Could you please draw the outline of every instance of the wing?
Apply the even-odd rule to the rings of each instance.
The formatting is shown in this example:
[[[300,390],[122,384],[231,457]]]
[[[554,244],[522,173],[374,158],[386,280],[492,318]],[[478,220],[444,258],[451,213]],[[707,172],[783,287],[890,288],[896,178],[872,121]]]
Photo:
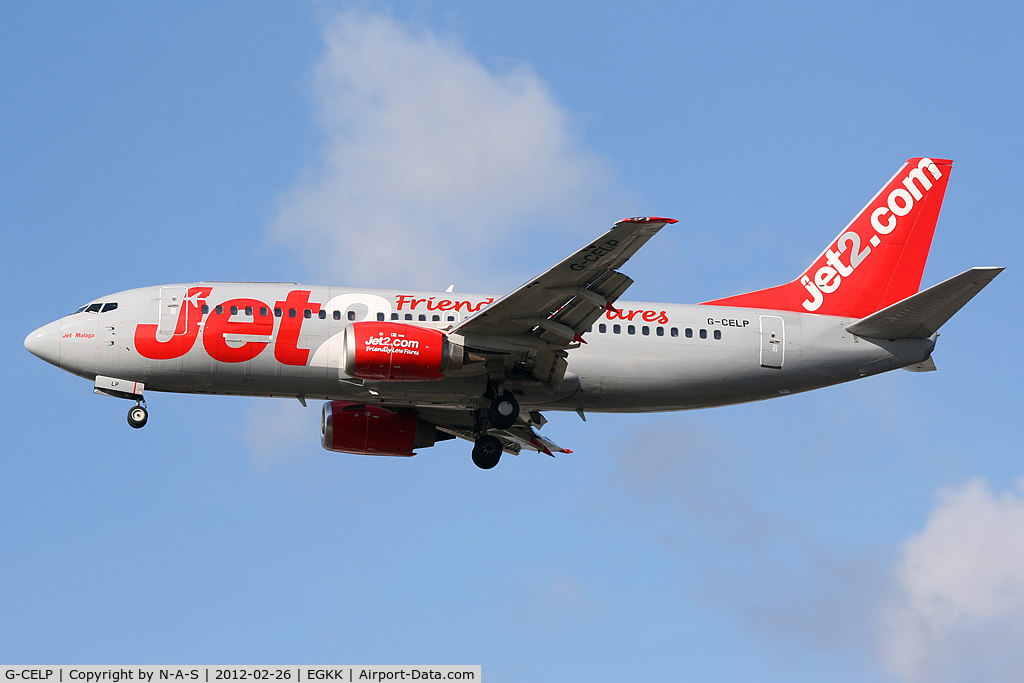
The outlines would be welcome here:
[[[464,336],[467,347],[490,353],[516,353],[531,350],[532,376],[541,381],[558,385],[566,370],[565,349],[574,348],[583,341],[582,334],[609,308],[634,281],[617,270],[665,225],[678,222],[670,218],[641,217],[621,220],[598,239],[455,326],[450,332]]]
[[[674,219],[648,217],[627,219],[618,222],[605,234],[567,258],[460,323],[451,331],[466,336],[485,336],[504,337],[530,348],[568,348],[634,281],[617,271],[632,255],[666,224],[677,223]]]
[[[437,408],[419,408],[415,411],[424,419],[434,424],[439,431],[473,442],[483,433],[491,434],[501,441],[504,452],[517,455],[523,450],[537,451],[554,457],[554,453],[572,453],[572,450],[562,447],[536,432],[548,421],[536,410],[508,429],[496,429],[480,423],[473,411]]]
[[[668,218],[644,217],[619,221],[601,237],[452,328],[448,333],[461,337],[467,352],[485,360],[490,390],[499,395],[504,388],[514,391],[525,383],[541,383],[560,388],[567,366],[567,351],[583,342],[582,335],[619,297],[634,281],[617,270],[666,224],[678,222]],[[538,411],[522,412],[511,426],[503,429],[492,427],[482,411],[418,406],[416,412],[442,432],[473,442],[485,433],[497,437],[506,453],[517,454],[523,450],[532,450],[552,455],[557,452],[572,453],[537,433],[547,420]]]

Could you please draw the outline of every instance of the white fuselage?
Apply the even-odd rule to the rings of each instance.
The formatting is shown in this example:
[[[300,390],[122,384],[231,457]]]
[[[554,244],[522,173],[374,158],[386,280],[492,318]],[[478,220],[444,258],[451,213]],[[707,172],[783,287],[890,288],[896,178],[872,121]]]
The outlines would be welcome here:
[[[156,391],[367,401],[388,405],[475,408],[486,406],[487,375],[482,363],[469,364],[437,381],[396,382],[362,381],[347,377],[339,364],[341,334],[353,321],[392,320],[443,330],[496,299],[487,295],[375,290],[309,286],[287,283],[221,283],[217,282],[134,289],[97,299],[92,308],[60,319],[37,331],[36,354],[68,371],[90,379],[101,375],[144,383],[146,389]],[[566,377],[557,388],[512,373],[505,385],[518,393],[523,408],[607,412],[643,412],[691,409],[763,399],[796,393],[922,362],[934,348],[934,339],[877,340],[857,337],[844,329],[853,319],[780,311],[712,306],[619,301],[582,336],[588,342],[570,350]],[[218,306],[223,307],[215,322],[210,321]]]

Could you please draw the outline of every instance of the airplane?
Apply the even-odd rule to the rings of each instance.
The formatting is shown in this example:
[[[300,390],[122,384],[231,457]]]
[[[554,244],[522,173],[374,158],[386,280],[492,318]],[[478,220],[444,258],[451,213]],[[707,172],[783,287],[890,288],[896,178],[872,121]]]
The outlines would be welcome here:
[[[504,452],[572,453],[538,432],[547,421],[542,411],[575,411],[586,421],[586,413],[688,410],[782,397],[897,369],[935,371],[931,356],[940,327],[1004,269],[975,267],[922,291],[918,291],[953,162],[918,157],[908,160],[801,275],[782,285],[692,305],[620,301],[633,280],[619,269],[672,218],[642,217],[621,220],[600,237],[504,296],[299,285],[295,283],[205,282],[151,286],[103,296],[29,334],[24,345],[35,356],[94,383],[94,393],[133,401],[127,422],[139,429],[149,420],[144,391],[279,397],[323,400],[320,443],[331,452],[405,457],[445,439],[461,438],[473,442],[472,461],[482,469],[494,468]]]

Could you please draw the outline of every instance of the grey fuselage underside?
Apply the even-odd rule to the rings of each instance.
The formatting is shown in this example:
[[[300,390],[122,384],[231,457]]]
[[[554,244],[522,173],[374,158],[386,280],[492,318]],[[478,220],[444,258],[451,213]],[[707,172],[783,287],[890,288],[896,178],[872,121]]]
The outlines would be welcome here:
[[[857,337],[844,330],[854,319],[789,312],[714,306],[619,301],[615,320],[602,316],[584,336],[587,343],[569,351],[567,374],[558,389],[525,379],[510,378],[505,385],[521,394],[520,403],[526,409],[602,412],[646,412],[694,409],[765,399],[815,389],[922,362],[930,356],[935,339],[878,340]],[[106,313],[80,313],[60,319],[59,367],[91,380],[100,375],[140,382],[150,391],[341,400],[439,408],[486,408],[487,376],[482,364],[470,364],[438,381],[404,382],[365,382],[345,377],[336,365],[286,365],[275,359],[273,340],[252,360],[229,363],[214,360],[204,348],[202,331],[193,347],[181,357],[157,361],[140,355],[133,342],[136,325],[158,323],[161,287],[148,287],[114,294],[95,301],[116,301],[119,307]],[[475,303],[494,298],[487,295],[436,293],[305,286],[288,283],[200,283],[212,287],[209,306],[242,297],[266,302],[270,308],[297,288],[310,292],[309,301],[345,303],[341,320],[317,318],[303,319],[297,347],[310,350],[310,358],[348,325],[376,312],[399,313],[400,321],[441,329],[452,324],[447,317],[465,318],[467,311],[441,311],[441,321],[430,320],[437,310],[426,306],[457,298]],[[282,321],[275,318],[274,338]],[[409,302],[423,302],[411,309]]]

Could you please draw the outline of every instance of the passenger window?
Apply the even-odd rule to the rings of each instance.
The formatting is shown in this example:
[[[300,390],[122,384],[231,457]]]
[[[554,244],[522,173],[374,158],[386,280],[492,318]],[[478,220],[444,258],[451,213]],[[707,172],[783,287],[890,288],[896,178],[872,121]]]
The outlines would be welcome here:
[[[304,309],[303,317],[307,319],[311,318],[312,313],[311,309]]]
[[[236,306],[231,306],[230,309],[230,314],[233,315],[237,315],[238,311],[238,307]]]
[[[413,318],[412,314],[406,314],[404,319],[410,321],[414,319]]]
[[[679,335],[678,328],[674,327],[670,328],[670,333],[672,337],[678,337]]]
[[[275,307],[274,312],[275,317],[282,317],[283,312],[281,308],[276,308]]]
[[[253,312],[253,308],[251,306],[247,306],[244,310],[245,310],[245,315],[247,316],[251,316]]]
[[[439,315],[433,315],[432,317],[432,321],[437,322],[441,319]]]
[[[210,310],[208,305],[204,304],[201,308],[201,311],[203,315],[204,315],[208,314]]]
[[[288,313],[290,318],[295,318],[297,313],[296,309],[292,308],[291,308]]]
[[[385,319],[385,314],[382,312],[378,312],[375,318],[379,321],[384,321]]]
[[[268,309],[265,307],[260,307],[260,316],[262,317],[266,317],[268,313]]]
[[[646,336],[650,335],[650,328],[647,326],[643,326],[641,329],[642,334]]]
[[[333,310],[333,319],[336,320],[340,320],[341,318],[341,313],[339,310],[335,310],[334,312]]]
[[[118,303],[114,302],[110,303],[107,303],[103,305],[101,312],[105,313],[114,310],[118,308]]]
[[[602,323],[603,324],[599,324],[598,329],[600,333],[606,333],[607,329],[607,328],[606,324]]]
[[[400,317],[398,313],[392,313],[391,316],[391,320],[399,320],[399,316]]]
[[[86,312],[94,313],[95,312],[99,312],[102,305],[101,303],[97,303],[87,306]]]
[[[693,332],[691,328],[686,328],[685,333],[685,337],[688,338],[692,338],[693,336]]]
[[[215,313],[218,315],[222,315],[224,310],[222,305],[218,305],[215,309]]]
[[[321,309],[318,313],[318,317],[322,320],[326,319],[327,317],[327,313],[325,309]]]
[[[701,339],[706,339],[707,337],[707,330],[702,328],[699,332],[699,334]]]
[[[354,310],[351,310],[347,312],[347,319],[350,321],[354,321],[356,317],[356,314]]]
[[[418,320],[421,321],[426,321],[426,315],[424,314],[419,314],[418,316]]]
[[[664,336],[664,328],[660,326],[656,328],[656,332],[657,336]]]
[[[621,332],[621,327],[619,324],[615,324],[614,326],[613,324],[613,333],[616,334],[620,334]]]
[[[627,327],[627,331],[629,335],[634,335],[636,331],[636,329],[634,325],[630,325]]]
[[[451,315],[448,315],[447,317],[447,321],[455,321],[455,316]]]
[[[714,339],[719,340],[722,338],[722,334],[720,330],[714,330]]]

